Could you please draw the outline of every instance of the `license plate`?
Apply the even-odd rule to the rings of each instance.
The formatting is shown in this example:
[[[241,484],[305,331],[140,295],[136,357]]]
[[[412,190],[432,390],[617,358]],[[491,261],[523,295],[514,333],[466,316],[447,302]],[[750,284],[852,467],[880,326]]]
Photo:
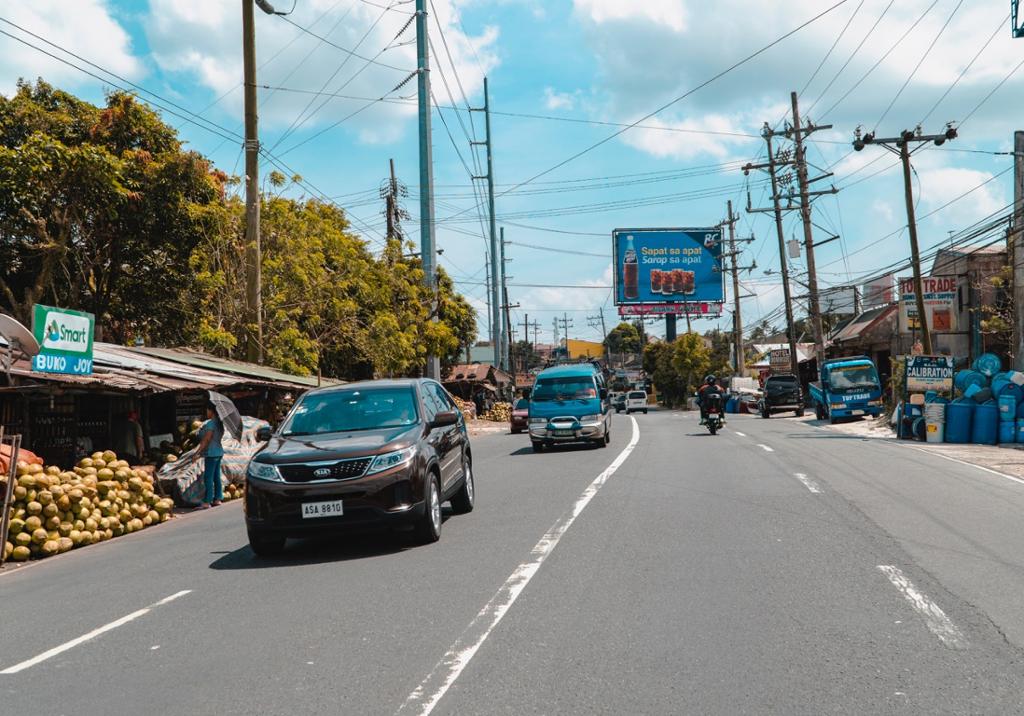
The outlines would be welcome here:
[[[850,415],[855,416],[860,416],[864,415],[865,410],[856,409],[858,410],[852,410],[850,411]]]
[[[570,437],[574,436],[574,431],[570,430],[560,429],[562,430],[553,430],[553,435],[557,437]]]
[[[302,518],[333,517],[343,515],[343,503],[341,500],[333,501],[309,503],[302,503]]]

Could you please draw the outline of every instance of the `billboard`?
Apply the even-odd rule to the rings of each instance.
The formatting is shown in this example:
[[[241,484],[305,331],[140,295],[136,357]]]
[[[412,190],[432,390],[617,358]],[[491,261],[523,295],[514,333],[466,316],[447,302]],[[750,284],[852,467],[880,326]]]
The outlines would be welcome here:
[[[717,303],[724,302],[724,282],[720,266],[721,250],[721,228],[704,228],[700,229],[618,229],[613,232],[615,305],[642,304]]]
[[[956,275],[922,277],[925,310],[929,328],[933,333],[942,333],[957,332],[958,326],[959,308],[958,304],[959,280]],[[899,283],[899,329],[901,333],[910,333],[920,328],[917,312],[916,295],[913,278],[900,278]]]
[[[852,286],[839,286],[819,291],[819,304],[821,313],[835,315],[854,315],[857,311],[858,298],[856,288]]]
[[[894,275],[890,273],[874,280],[864,283],[862,287],[862,306],[864,310],[888,304],[894,302]]]
[[[40,346],[39,353],[32,358],[32,370],[38,372],[91,375],[93,366],[94,315],[87,313],[37,304],[33,308],[33,333]]]

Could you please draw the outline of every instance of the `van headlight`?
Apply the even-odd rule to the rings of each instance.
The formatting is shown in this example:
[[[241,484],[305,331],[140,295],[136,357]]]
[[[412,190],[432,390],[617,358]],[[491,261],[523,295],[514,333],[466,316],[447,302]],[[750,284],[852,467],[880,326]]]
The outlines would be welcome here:
[[[247,471],[248,475],[254,478],[264,480],[282,482],[284,481],[277,466],[272,464],[263,463],[254,461],[250,461]]]
[[[416,446],[410,446],[410,447],[376,456],[368,469],[366,474],[373,474],[394,468],[407,463],[411,461],[416,454]]]
[[[602,417],[600,414],[594,414],[592,415],[587,415],[583,416],[578,420],[582,423],[588,423],[599,422]]]
[[[532,417],[529,420],[529,424],[537,426],[546,425],[548,422],[548,418]]]

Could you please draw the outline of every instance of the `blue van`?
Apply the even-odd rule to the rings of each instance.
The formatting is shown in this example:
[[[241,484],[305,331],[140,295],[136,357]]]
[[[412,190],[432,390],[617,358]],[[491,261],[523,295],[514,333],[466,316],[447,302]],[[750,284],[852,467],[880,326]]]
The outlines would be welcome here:
[[[544,370],[537,375],[530,397],[529,410],[529,432],[534,452],[541,452],[547,446],[557,443],[590,443],[604,448],[610,441],[610,425],[611,419],[607,388],[603,374],[591,364],[577,364],[553,367]]]

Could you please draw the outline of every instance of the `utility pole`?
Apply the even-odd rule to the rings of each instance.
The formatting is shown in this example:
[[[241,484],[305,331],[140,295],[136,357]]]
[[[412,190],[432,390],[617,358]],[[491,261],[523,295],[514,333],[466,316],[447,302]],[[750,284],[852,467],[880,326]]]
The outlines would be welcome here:
[[[808,120],[806,127],[801,127],[797,92],[791,92],[793,119],[791,130],[787,134],[792,134],[795,145],[795,159],[800,197],[800,211],[803,227],[808,274],[809,312],[814,339],[817,365],[820,369],[824,361],[824,340],[817,284],[812,227],[809,183],[806,158],[806,149],[803,144],[804,136],[822,129],[830,129],[832,125],[816,126]],[[833,174],[827,173],[811,181],[817,181]],[[830,192],[815,192],[812,194],[829,193],[836,193],[834,186]]]
[[[506,259],[505,252],[506,242],[504,238],[504,227],[500,228],[500,277],[503,307],[502,318],[502,359],[504,363],[504,368],[508,371],[510,363],[510,333],[511,327],[510,308],[519,306],[510,306],[508,297],[506,264],[511,259]]]
[[[745,354],[743,344],[742,332],[741,309],[740,290],[738,274],[738,253],[736,248],[735,231],[735,224],[738,219],[733,213],[731,199],[727,204],[728,217],[727,221],[729,233],[729,249],[731,256],[731,268],[734,303],[733,320],[733,337],[736,374],[742,376],[745,365]]]
[[[563,317],[560,322],[563,328],[564,337],[566,341],[566,347],[568,351],[569,329],[572,326],[571,319],[569,319],[567,313],[563,313]],[[559,321],[556,317],[556,322]]]
[[[248,361],[256,363],[262,362],[263,352],[261,278],[261,252],[259,174],[258,106],[256,76],[255,21],[253,0],[242,0],[243,56],[244,82],[244,128],[246,217],[245,230],[246,286],[246,356]]]
[[[933,142],[937,147],[957,137],[957,131],[950,122],[943,134],[923,135],[919,125],[914,131],[905,130],[897,137],[878,139],[873,132],[862,135],[859,126],[855,132],[853,146],[856,151],[861,151],[867,144],[876,144],[899,156],[903,166],[905,197],[913,274],[916,298],[917,322],[920,329],[921,341],[924,354],[929,355],[933,354],[931,331],[925,311],[924,297],[913,195],[910,156],[926,143]],[[909,147],[912,142],[918,145],[912,152]]]
[[[603,310],[601,310],[597,316],[587,316],[586,319],[590,328],[600,328],[602,336],[602,352],[610,366],[610,352],[609,352],[606,344],[607,334]]]
[[[474,109],[470,111],[483,111],[485,118],[485,142],[470,142],[474,146],[486,146],[487,173],[485,176],[473,176],[474,180],[486,179],[488,192],[490,244],[490,251],[492,259],[496,262],[499,255],[495,211],[493,159],[491,136],[488,78],[484,77],[484,107],[480,109]],[[491,286],[492,323],[491,330],[491,335],[494,348],[494,366],[501,366],[501,325],[500,308],[501,302],[499,298],[498,288],[499,284],[497,278],[501,274],[496,267],[492,274],[495,278]],[[426,0],[417,0],[418,4]]]
[[[489,252],[485,254],[485,281],[487,289],[485,293],[485,297],[487,308],[487,318],[488,334],[493,340],[493,326],[492,319],[493,313],[491,300],[492,270],[492,263]]]
[[[752,169],[768,169],[772,191],[773,205],[772,209],[752,208],[748,191],[747,213],[762,212],[774,212],[778,243],[785,307],[787,333],[790,355],[790,368],[793,375],[799,376],[799,369],[789,276],[785,237],[782,222],[782,213],[777,173],[777,167],[791,163],[787,153],[774,154],[772,138],[776,135],[766,121],[762,131],[767,147],[768,163],[754,165],[749,163],[742,168],[747,176]]]
[[[436,254],[433,187],[432,148],[430,97],[429,53],[426,0],[416,0],[417,65],[418,85],[420,187],[421,261],[428,290],[432,298],[432,303],[436,303]],[[440,379],[440,364],[438,356],[428,355],[426,361],[426,377]],[[433,320],[437,320],[436,311],[432,310]]]
[[[1024,368],[1024,131],[1014,131],[1014,210],[1012,228],[1011,252],[1013,270],[1014,326],[1014,365],[1017,370]]]
[[[399,182],[396,177],[394,160],[390,159],[390,178],[382,184],[380,193],[385,202],[385,213],[387,225],[387,239],[400,241],[404,238],[401,226],[401,220],[410,218],[408,213],[402,206],[400,202],[401,197],[408,196],[408,191],[405,185]]]
[[[556,316],[553,320],[553,344],[556,349],[559,343],[559,335],[560,321]]]

